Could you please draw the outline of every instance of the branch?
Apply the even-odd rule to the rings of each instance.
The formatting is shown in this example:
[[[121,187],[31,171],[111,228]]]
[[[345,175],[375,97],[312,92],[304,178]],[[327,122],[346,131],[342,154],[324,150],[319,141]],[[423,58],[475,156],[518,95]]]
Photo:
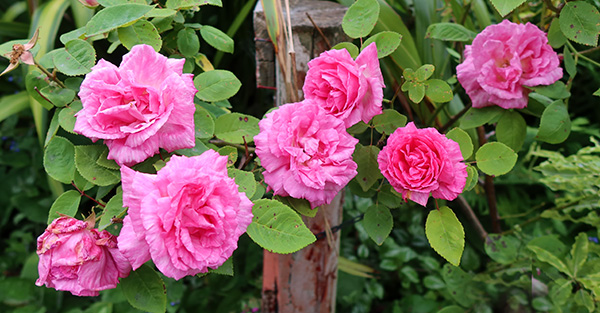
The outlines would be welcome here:
[[[500,225],[500,218],[498,212],[496,200],[495,187],[494,188],[493,176],[485,175],[484,183],[484,187],[486,195],[492,223],[492,233],[499,233],[502,231]],[[483,146],[487,141],[485,135],[483,126],[478,126],[477,130],[480,146]]]
[[[474,212],[466,200],[462,195],[459,195],[457,199],[455,200],[459,205],[464,213],[475,228],[479,235],[485,243],[485,239],[489,236],[487,232],[483,227],[477,216],[476,216]]]

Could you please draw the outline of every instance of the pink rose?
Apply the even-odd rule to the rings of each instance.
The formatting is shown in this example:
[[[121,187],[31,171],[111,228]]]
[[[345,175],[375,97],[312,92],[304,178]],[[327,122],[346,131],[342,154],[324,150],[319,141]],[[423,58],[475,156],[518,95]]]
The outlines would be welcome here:
[[[84,108],[76,114],[75,132],[85,135],[95,141],[102,138],[109,149],[108,158],[122,165],[131,165],[142,161],[158,152],[160,147],[172,152],[177,149],[191,148],[195,146],[194,119],[195,106],[193,101],[196,91],[191,74],[181,74],[185,60],[181,59],[169,59],[156,52],[149,45],[138,45],[133,47],[129,53],[124,56],[119,68],[106,61],[100,60],[85,77],[79,93]]]
[[[164,275],[178,280],[185,276],[207,272],[209,268],[216,268],[222,265],[232,254],[237,247],[238,238],[245,232],[252,219],[252,204],[244,192],[239,192],[235,181],[227,176],[227,156],[221,156],[213,150],[208,150],[199,156],[187,157],[174,155],[156,175],[137,172],[125,166],[121,167],[123,195],[123,205],[129,207],[118,241],[118,248],[136,269],[150,259]]]
[[[408,199],[425,206],[430,194],[435,198],[453,200],[462,192],[466,182],[467,173],[459,145],[446,137],[433,128],[417,129],[411,121],[404,127],[399,128],[387,139],[387,144],[378,155],[379,169],[397,192],[401,193],[405,201]]]
[[[326,51],[308,63],[309,69],[306,76],[303,91],[305,98],[311,100],[323,108],[329,113],[343,120],[346,128],[351,126],[360,121],[368,123],[372,117],[382,113],[382,104],[384,83],[379,64],[376,45],[372,43],[363,50],[355,62],[346,49]]]
[[[516,24],[504,19],[500,24],[487,26],[473,41],[472,45],[466,45],[464,53],[465,61],[457,66],[457,78],[471,99],[474,108],[479,108],[494,105],[507,109],[514,108],[519,109],[527,106],[529,90],[522,86],[551,85],[563,76],[562,70],[559,66],[559,60],[557,55],[549,44],[545,33],[532,24]]]
[[[276,195],[307,199],[313,208],[325,204],[330,203],[335,196],[357,173],[357,164],[351,159],[357,140],[347,133],[343,121],[327,113],[313,102],[308,99],[303,102],[287,104],[268,114],[259,122],[260,132],[254,139],[256,146],[256,153],[265,169],[263,173],[265,181]]]
[[[47,287],[70,292],[78,296],[97,296],[99,290],[111,289],[116,287],[119,278],[128,276],[131,269],[130,264],[118,250],[116,237],[106,231],[100,231],[93,229],[94,221],[82,221],[66,216],[62,216],[52,222],[37,240],[37,253],[39,257],[38,269],[39,277],[35,284],[39,286],[46,285]]]

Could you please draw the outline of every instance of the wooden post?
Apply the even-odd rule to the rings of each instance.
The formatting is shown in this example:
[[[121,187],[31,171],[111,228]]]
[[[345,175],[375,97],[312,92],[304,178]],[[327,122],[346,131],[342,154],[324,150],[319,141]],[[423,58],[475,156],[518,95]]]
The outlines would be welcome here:
[[[262,312],[276,313],[324,313],[335,312],[337,281],[337,263],[339,252],[339,233],[319,241],[293,254],[281,255],[264,251],[263,266],[263,283]],[[295,54],[297,77],[300,99],[302,99],[301,87],[308,69],[307,63],[322,52],[328,50],[329,46],[348,39],[341,28],[341,22],[347,8],[333,2],[309,0],[290,0],[290,11]],[[257,74],[257,82],[258,86],[277,87],[275,105],[282,105],[286,96],[285,87],[274,54],[273,47],[269,41],[264,14],[260,1],[254,10],[254,22],[256,42]],[[340,192],[329,205],[322,206],[314,218],[303,217],[304,222],[313,233],[320,233],[342,222],[342,214],[343,192]],[[323,34],[318,31],[308,17],[307,12]]]

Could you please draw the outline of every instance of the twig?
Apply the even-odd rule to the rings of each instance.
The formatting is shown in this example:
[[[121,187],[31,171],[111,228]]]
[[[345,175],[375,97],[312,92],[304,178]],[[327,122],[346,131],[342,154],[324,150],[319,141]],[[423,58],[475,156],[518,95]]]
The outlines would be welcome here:
[[[83,191],[78,188],[74,182],[75,181],[71,181],[72,186],[74,186],[74,187],[81,195],[86,197],[104,208],[105,206],[105,205],[99,202],[95,199],[88,195]]]
[[[551,0],[543,0],[543,1],[550,10],[558,14],[560,14],[560,9],[554,6]]]
[[[308,12],[306,12],[306,15],[310,21],[313,25],[313,26],[319,33],[324,40],[326,44],[327,48],[327,50],[330,50],[332,46],[331,45],[329,41],[322,31],[316,24]]]
[[[60,87],[65,88],[67,88],[66,87],[63,82],[58,79],[55,75],[51,73],[46,69],[34,60],[34,62],[35,66],[39,69],[49,78],[56,82]]]
[[[231,146],[243,151],[245,151],[246,147],[244,145],[231,143],[221,140],[215,139],[213,140],[209,140],[209,143],[213,144],[220,147],[227,146]],[[248,152],[252,153],[256,150],[255,149],[254,147],[248,147]]]
[[[459,195],[455,202],[457,202],[466,216],[473,225],[481,238],[485,241],[485,240],[488,236],[487,232],[483,227],[477,216],[474,213],[472,209],[466,200],[462,195]]]
[[[495,187],[494,188],[493,176],[485,175],[484,183],[484,187],[486,195],[492,223],[492,233],[501,233],[500,218],[498,212],[496,200]],[[477,130],[480,146],[483,146],[487,141],[484,131],[483,126],[478,126]]]
[[[471,102],[466,106],[458,113],[448,120],[449,121],[438,130],[442,133],[443,133],[451,126],[461,117],[472,107],[472,103]]]

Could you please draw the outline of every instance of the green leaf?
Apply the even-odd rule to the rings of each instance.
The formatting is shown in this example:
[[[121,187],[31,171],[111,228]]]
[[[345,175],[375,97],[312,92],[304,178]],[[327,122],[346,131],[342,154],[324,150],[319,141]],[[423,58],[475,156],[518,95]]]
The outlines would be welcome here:
[[[55,219],[60,217],[59,213],[73,217],[74,217],[77,212],[81,199],[81,195],[78,191],[74,190],[68,190],[62,194],[55,200],[50,209],[48,219],[48,225]]]
[[[358,122],[349,128],[347,130],[348,133],[354,135],[363,133],[363,132],[369,128],[369,125],[368,125],[362,121],[360,121]]]
[[[520,244],[519,240],[515,237],[510,235],[498,235],[492,234],[487,237],[485,243],[484,247],[487,254],[491,258],[495,261],[501,264],[510,264],[516,261]]]
[[[362,44],[362,49],[366,48],[368,45],[374,42],[376,43],[378,58],[380,59],[385,57],[391,54],[397,49],[400,44],[402,37],[400,34],[392,31],[384,31],[376,34],[370,37]]]
[[[466,169],[468,174],[467,178],[463,192],[472,190],[477,184],[478,182],[479,174],[476,168],[468,164]]]
[[[533,89],[537,93],[553,99],[565,99],[570,97],[571,93],[567,89],[565,84],[561,81],[558,81],[551,85],[545,86],[542,85],[533,87],[527,87]]]
[[[464,313],[465,309],[459,306],[455,305],[451,305],[443,308],[439,311],[436,313]]]
[[[490,0],[495,9],[497,10],[499,14],[503,17],[510,13],[511,12],[516,8],[523,4],[526,0]]]
[[[472,155],[473,151],[473,145],[471,137],[463,130],[459,128],[454,128],[446,134],[446,137],[458,143],[464,160],[466,160]]]
[[[510,111],[508,110],[503,113],[498,122],[496,126],[496,136],[498,141],[504,143],[514,151],[520,151],[523,144],[525,140],[526,135],[527,127],[525,120],[520,113],[514,111]]]
[[[475,157],[476,162],[479,169],[488,175],[499,176],[507,173],[516,165],[517,155],[513,150],[504,144],[499,142],[488,142],[479,148]]]
[[[144,19],[140,19],[134,24],[130,26],[124,27],[120,27],[117,31],[119,40],[127,49],[131,50],[135,45],[144,44],[150,45],[157,53],[161,49],[162,45],[162,41],[161,37],[156,28],[153,24]]]
[[[235,95],[241,87],[241,83],[233,73],[225,70],[211,70],[213,71],[204,72],[194,78],[194,84],[198,91],[196,95],[198,98],[204,101],[213,102],[224,100],[229,98]]]
[[[26,92],[19,92],[12,95],[5,95],[0,98],[0,122],[11,116],[17,113],[30,107],[29,103],[29,99]]]
[[[437,290],[442,289],[446,287],[444,281],[438,276],[428,275],[430,276],[426,276],[423,280],[423,284],[426,288],[434,290]]]
[[[600,88],[594,92],[593,95],[595,96],[599,96],[600,98]]]
[[[458,266],[464,249],[464,230],[460,222],[452,210],[446,206],[442,206],[439,210],[432,210],[428,215],[426,222],[425,230],[426,236],[432,248],[445,259],[454,266]]]
[[[562,260],[555,254],[553,249],[549,250],[545,247],[540,246],[534,243],[535,242],[530,242],[527,246],[528,249],[535,253],[535,254],[540,261],[545,262],[556,268],[558,270],[564,273],[569,276],[572,276],[570,271]]]
[[[53,86],[48,86],[41,89],[40,93],[49,100],[55,106],[59,107],[63,107],[68,104],[72,102],[75,97],[75,91],[70,89]]]
[[[143,311],[154,313],[162,313],[166,311],[167,300],[166,287],[163,281],[157,272],[148,265],[144,263],[141,267],[134,271],[130,272],[129,276],[121,279],[120,283],[123,293],[129,302],[133,307]]]
[[[195,140],[195,144],[194,148],[182,149],[176,150],[175,153],[186,156],[190,157],[200,155],[209,149],[201,139],[197,138]]]
[[[576,303],[581,305],[585,307],[590,313],[593,312],[595,307],[594,300],[591,294],[587,291],[583,289],[579,289],[574,297]]]
[[[343,30],[350,38],[357,38],[366,37],[374,28],[378,18],[380,9],[379,4],[376,0],[358,0],[350,6],[343,18],[342,25]]]
[[[572,54],[568,46],[565,46],[563,50],[563,54],[564,58],[563,60],[565,69],[571,78],[575,77],[577,73],[576,64]]]
[[[199,52],[200,46],[200,42],[197,34],[195,30],[186,26],[185,28],[181,29],[177,34],[177,46],[180,52],[186,57],[190,58],[195,56]]]
[[[107,7],[114,6],[127,3],[132,3],[145,4],[148,2],[145,0],[97,0],[98,3],[104,7]]]
[[[114,160],[110,159],[112,160],[107,159],[108,155],[108,149],[105,149],[103,153],[101,155],[96,162],[96,164],[97,164],[108,169],[119,170],[120,170],[120,167]]]
[[[378,166],[377,157],[380,151],[379,147],[373,146],[363,146],[358,144],[354,153],[353,156],[354,161],[357,163],[358,167],[357,171],[358,173],[355,178],[358,183],[365,192],[371,188],[377,181],[378,179],[383,177],[380,171]]]
[[[125,4],[117,5],[105,8],[100,11],[93,16],[86,26],[86,36],[91,37],[91,36],[107,32],[117,28],[129,25],[141,18],[155,7],[147,5],[131,3],[129,4]]]
[[[95,63],[96,57],[95,51],[91,44],[84,40],[78,39],[73,39],[67,43],[63,49],[58,49],[53,55],[53,61],[58,71],[70,76],[82,75],[90,72]]]
[[[588,237],[584,232],[578,234],[574,243],[571,250],[572,260],[571,272],[572,272],[574,277],[577,277],[578,272],[583,266],[586,263],[588,255],[588,244],[589,246]]]
[[[352,43],[348,42],[342,42],[337,44],[330,49],[333,49],[338,50],[345,49],[348,51],[352,58],[356,58],[358,56],[359,52],[359,50],[357,46]]]
[[[417,103],[421,102],[425,95],[425,84],[421,82],[417,82],[413,83],[414,82],[410,82],[408,90],[409,92],[409,97],[412,102]]]
[[[70,141],[62,137],[56,136],[50,140],[44,151],[44,160],[43,158],[44,167],[49,176],[56,180],[69,185],[74,180],[75,164],[75,147]]]
[[[237,148],[229,146],[225,146],[220,148],[216,151],[221,155],[226,156],[228,157],[227,166],[228,167],[233,167],[238,158],[238,153]]]
[[[215,136],[220,139],[230,143],[235,143],[240,144],[244,143],[244,137],[247,144],[252,142],[254,136],[258,135],[259,132],[258,119],[252,116],[246,115],[239,113],[230,113],[220,116],[215,122]]]
[[[465,42],[470,41],[475,38],[477,34],[461,25],[456,23],[436,23],[428,26],[426,33],[426,38],[431,38],[446,41],[456,41]]]
[[[535,138],[542,141],[553,144],[561,143],[567,139],[571,130],[571,121],[565,103],[561,100],[557,100],[550,104],[544,111],[542,115],[538,132]]]
[[[121,218],[126,214],[127,208],[123,206],[123,201],[122,188],[117,188],[118,192],[110,199],[106,205],[103,210],[103,214],[100,221],[98,225],[98,230],[103,230],[112,224],[112,218]]]
[[[66,131],[70,133],[74,133],[74,127],[76,120],[75,114],[82,109],[82,105],[81,101],[75,101],[67,107],[61,109],[58,113],[58,121],[60,126]]]
[[[238,186],[238,191],[246,193],[247,197],[250,198],[252,197],[256,190],[256,182],[252,173],[240,170],[233,168],[228,168],[228,177],[234,178],[235,182]]]
[[[470,108],[461,119],[460,128],[464,129],[468,129],[480,126],[485,124],[489,122],[497,117],[504,112],[504,109],[496,106],[490,106],[492,107],[478,108]]]
[[[282,202],[283,204],[292,208],[299,213],[305,216],[314,217],[318,211],[318,207],[312,209],[309,201],[302,199],[298,199],[291,197],[274,196],[276,200]]]
[[[438,79],[432,79],[425,82],[426,90],[426,94],[432,101],[440,103],[448,102],[452,100],[453,96],[452,88],[445,81]]]
[[[572,2],[567,2],[561,10],[559,18],[560,29],[567,38],[578,43],[596,47],[598,43],[598,37],[600,33],[600,23],[597,22],[600,20],[600,14],[594,6],[584,1],[570,1]]]
[[[393,133],[397,128],[405,126],[407,121],[407,117],[401,114],[397,111],[392,109],[386,109],[380,114],[373,117],[373,125],[378,133],[384,133],[389,135]]]
[[[204,5],[211,5],[215,6],[222,7],[222,1],[220,0],[167,0],[166,3],[166,7],[172,9],[178,9],[183,8],[183,9],[201,6]]]
[[[205,25],[200,29],[200,33],[203,39],[210,45],[216,49],[225,52],[230,53],[234,53],[234,41],[226,34],[220,30],[211,26]]]
[[[560,29],[560,23],[558,19],[559,18],[554,18],[548,31],[548,43],[555,49],[559,48],[564,45],[567,41],[567,39]]]
[[[205,139],[209,139],[213,137],[215,127],[215,123],[211,115],[207,110],[200,106],[196,104],[196,110],[194,116],[195,134],[196,138]]]
[[[386,206],[391,209],[397,208],[401,206],[404,202],[402,198],[402,195],[397,192],[393,189],[391,185],[385,185],[382,186],[377,194],[377,202],[382,204]]]
[[[389,235],[393,227],[393,219],[392,215],[390,211],[386,206],[380,204],[376,204],[369,207],[365,213],[363,223],[365,230],[371,239],[378,245],[382,245],[385,240]]]
[[[425,64],[416,70],[415,75],[415,80],[419,82],[424,82],[432,76],[435,70],[435,66],[434,66],[430,64]]]
[[[88,181],[96,185],[105,186],[118,183],[120,180],[120,172],[116,170],[111,170],[97,164],[98,159],[101,157],[106,147],[98,145],[84,145],[75,147],[75,165],[79,173]]]
[[[145,15],[146,18],[163,18],[170,17],[174,16],[177,12],[176,10],[165,8],[153,8],[150,12]]]
[[[25,79],[27,92],[29,95],[31,97],[44,107],[47,111],[53,108],[53,105],[45,99],[37,92],[48,86],[48,82],[46,82],[46,75],[36,70],[32,70],[27,74]]]
[[[281,203],[275,200],[262,199],[254,202],[252,212],[254,216],[252,223],[248,226],[247,231],[248,235],[260,246],[269,251],[282,254],[293,253],[307,246],[316,241],[316,238],[303,222],[299,215],[295,211]]]

